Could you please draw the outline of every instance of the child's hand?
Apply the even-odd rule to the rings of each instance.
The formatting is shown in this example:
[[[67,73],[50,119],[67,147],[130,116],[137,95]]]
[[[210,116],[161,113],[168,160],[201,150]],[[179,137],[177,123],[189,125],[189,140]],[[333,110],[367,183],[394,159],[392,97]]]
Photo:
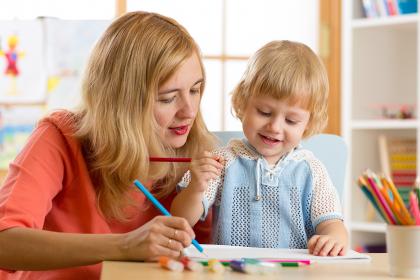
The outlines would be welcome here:
[[[345,244],[336,240],[333,236],[327,235],[313,235],[308,242],[308,249],[309,253],[318,256],[334,256],[341,255],[339,256],[345,255],[346,251]]]
[[[193,188],[197,192],[204,192],[206,189],[209,181],[221,175],[221,172],[224,166],[222,160],[218,157],[213,155],[209,152],[205,151],[201,157],[196,159],[193,159],[190,166],[191,176],[191,181],[189,187]]]

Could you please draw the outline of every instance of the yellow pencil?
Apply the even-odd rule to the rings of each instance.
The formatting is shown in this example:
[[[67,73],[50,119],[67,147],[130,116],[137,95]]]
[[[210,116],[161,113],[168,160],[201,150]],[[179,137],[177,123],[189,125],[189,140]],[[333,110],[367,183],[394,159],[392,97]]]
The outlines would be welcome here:
[[[392,203],[392,206],[398,214],[399,216],[402,220],[402,224],[405,225],[410,225],[410,220],[406,220],[408,219],[402,214],[400,205],[399,204],[395,199]]]
[[[397,220],[397,224],[404,224],[404,220],[401,216],[399,212],[398,213],[394,207],[393,208],[393,203],[390,198],[387,190],[386,187],[381,187],[383,188],[379,188],[380,191],[384,197],[386,201],[386,202],[389,206],[389,207],[393,213]]]
[[[389,189],[390,189],[394,197],[394,200],[399,204],[401,211],[401,212],[405,219],[408,223],[408,225],[413,225],[415,224],[413,219],[412,218],[405,205],[392,180],[388,178],[382,178],[383,185],[384,184],[386,184]]]

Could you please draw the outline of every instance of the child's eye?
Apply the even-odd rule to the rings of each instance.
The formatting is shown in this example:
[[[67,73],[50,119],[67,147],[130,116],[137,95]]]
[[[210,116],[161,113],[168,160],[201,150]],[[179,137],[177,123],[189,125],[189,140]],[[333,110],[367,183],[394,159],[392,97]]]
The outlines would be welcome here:
[[[267,117],[271,116],[271,113],[269,112],[265,112],[259,109],[257,109],[258,113],[263,116]]]
[[[161,99],[157,100],[162,103],[169,104],[173,102],[176,98],[176,95],[173,96],[169,98]]]
[[[289,125],[294,125],[298,123],[297,121],[289,119],[286,119],[286,123],[291,124]]]

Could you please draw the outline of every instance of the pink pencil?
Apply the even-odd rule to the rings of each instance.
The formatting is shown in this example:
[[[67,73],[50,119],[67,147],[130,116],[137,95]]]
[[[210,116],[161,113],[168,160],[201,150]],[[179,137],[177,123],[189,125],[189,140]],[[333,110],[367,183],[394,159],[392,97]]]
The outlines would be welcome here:
[[[311,260],[307,259],[260,259],[260,260],[265,262],[282,263],[301,263],[306,265],[310,265],[311,264]]]
[[[367,179],[373,191],[373,195],[375,195],[379,201],[381,207],[383,208],[386,215],[389,219],[390,220],[390,224],[394,224],[393,225],[397,224],[394,216],[392,213],[392,212],[381,193],[380,192],[374,181],[372,177],[368,174],[367,177]]]
[[[190,158],[186,158],[178,157],[180,158],[164,157],[151,157],[149,158],[150,162],[191,162],[192,159]]]
[[[415,220],[416,225],[420,225],[420,214],[419,205],[416,194],[414,191],[411,191],[409,195],[409,198],[410,210],[412,213],[412,215]]]

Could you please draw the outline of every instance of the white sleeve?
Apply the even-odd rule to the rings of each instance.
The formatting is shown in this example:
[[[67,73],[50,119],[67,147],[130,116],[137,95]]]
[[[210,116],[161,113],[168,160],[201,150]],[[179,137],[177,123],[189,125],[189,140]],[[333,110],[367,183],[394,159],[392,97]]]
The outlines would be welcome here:
[[[232,149],[230,145],[235,145],[236,141],[229,142],[229,146],[222,148],[216,150],[211,153],[223,159],[224,166],[221,172],[221,175],[214,179],[210,181],[206,190],[204,194],[204,198],[208,203],[210,207],[214,204],[219,205],[221,200],[221,194],[223,189],[224,181],[225,174],[227,169],[237,157]]]
[[[338,219],[343,220],[343,214],[342,216],[341,206],[339,198],[338,193],[332,182],[324,165],[316,158],[312,158],[309,162],[310,169],[311,169],[313,184],[311,207],[311,218],[314,229],[320,223],[327,220],[334,219]]]
[[[219,189],[220,191],[222,184],[223,186],[224,173],[224,169],[223,169],[220,176],[212,180],[210,180],[206,190],[203,195],[203,199],[204,201],[205,199],[207,208],[212,206],[216,199],[216,197],[220,197],[220,193],[218,196]],[[191,180],[191,172],[189,169],[184,175],[181,180],[177,185],[177,192],[179,192],[188,187],[189,184]]]
[[[225,147],[216,150],[211,153],[224,159],[224,167],[221,172],[221,175],[214,179],[210,180],[206,190],[203,195],[202,203],[204,211],[200,219],[205,219],[208,213],[208,209],[213,206],[213,204],[219,205],[221,200],[221,195],[224,181],[225,171],[228,166],[232,163],[235,157],[232,151],[229,147]],[[181,191],[182,189],[187,188],[191,180],[191,172],[187,171],[184,175],[180,181],[177,186],[177,191]]]

